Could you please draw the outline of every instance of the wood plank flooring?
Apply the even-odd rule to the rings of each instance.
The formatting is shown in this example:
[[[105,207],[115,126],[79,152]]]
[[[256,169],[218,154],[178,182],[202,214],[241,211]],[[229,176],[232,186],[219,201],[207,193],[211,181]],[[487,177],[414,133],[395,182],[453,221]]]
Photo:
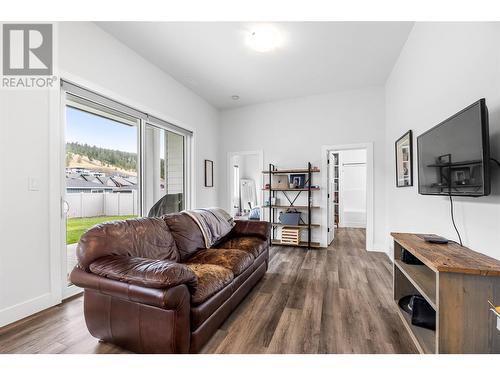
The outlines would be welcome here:
[[[416,349],[398,317],[392,302],[392,265],[386,254],[364,251],[365,240],[364,229],[339,229],[334,243],[327,249],[310,250],[288,247],[271,247],[269,270],[266,275],[224,323],[203,349],[201,353],[417,353]],[[109,343],[100,343],[87,332],[83,316],[83,298],[80,296],[0,330],[0,353],[126,353],[119,348]]]

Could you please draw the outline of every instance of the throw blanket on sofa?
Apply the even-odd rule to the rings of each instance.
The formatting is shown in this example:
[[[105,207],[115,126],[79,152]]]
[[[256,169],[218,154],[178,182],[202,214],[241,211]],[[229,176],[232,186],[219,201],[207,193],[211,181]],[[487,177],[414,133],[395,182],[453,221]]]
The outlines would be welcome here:
[[[233,218],[224,210],[220,208],[208,208],[204,209],[184,210],[183,212],[190,216],[198,225],[203,235],[206,248],[210,248],[221,239],[229,233],[235,224]]]

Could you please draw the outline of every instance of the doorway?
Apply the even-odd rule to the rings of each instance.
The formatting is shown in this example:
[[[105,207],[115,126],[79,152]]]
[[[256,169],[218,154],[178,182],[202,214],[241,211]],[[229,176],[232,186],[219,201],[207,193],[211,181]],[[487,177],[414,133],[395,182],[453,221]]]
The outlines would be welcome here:
[[[329,172],[328,191],[329,205],[328,209],[329,221],[329,227],[340,228],[366,228],[366,149],[354,149],[352,150],[335,150],[329,152]],[[333,241],[334,234],[334,230],[329,230],[328,244]]]
[[[263,151],[244,151],[242,152],[232,152],[228,154],[228,191],[229,200],[228,205],[230,214],[234,217],[241,220],[247,219],[251,209],[262,205],[262,181]]]
[[[335,237],[335,233],[338,228],[366,228],[366,250],[373,250],[373,147],[371,143],[366,144],[342,145],[323,146],[322,150],[323,156],[323,168],[327,173],[323,174],[323,186],[327,187],[323,194],[325,211],[323,215],[323,221],[326,229],[323,236],[325,245],[330,245]]]

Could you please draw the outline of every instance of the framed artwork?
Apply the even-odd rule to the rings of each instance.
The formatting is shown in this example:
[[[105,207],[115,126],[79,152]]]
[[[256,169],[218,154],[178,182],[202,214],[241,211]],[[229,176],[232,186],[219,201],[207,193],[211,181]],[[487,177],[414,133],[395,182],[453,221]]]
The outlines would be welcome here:
[[[295,188],[304,188],[305,186],[306,174],[291,174],[290,177],[290,184]]]
[[[396,187],[402,187],[413,186],[413,154],[412,135],[412,131],[410,130],[402,136],[395,142],[396,164]]]
[[[213,187],[213,161],[205,159],[205,166],[204,164],[205,170],[205,187]]]

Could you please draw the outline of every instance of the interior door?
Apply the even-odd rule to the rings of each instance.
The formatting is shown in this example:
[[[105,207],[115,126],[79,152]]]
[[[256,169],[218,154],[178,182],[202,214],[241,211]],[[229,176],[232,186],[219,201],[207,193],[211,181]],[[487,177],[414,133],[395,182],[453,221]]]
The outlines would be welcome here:
[[[332,152],[328,152],[328,160],[327,177],[328,189],[327,194],[328,200],[327,204],[328,218],[328,236],[327,234],[328,244],[330,244],[334,240],[335,234],[335,207],[334,196],[335,192],[334,167],[335,160]]]

